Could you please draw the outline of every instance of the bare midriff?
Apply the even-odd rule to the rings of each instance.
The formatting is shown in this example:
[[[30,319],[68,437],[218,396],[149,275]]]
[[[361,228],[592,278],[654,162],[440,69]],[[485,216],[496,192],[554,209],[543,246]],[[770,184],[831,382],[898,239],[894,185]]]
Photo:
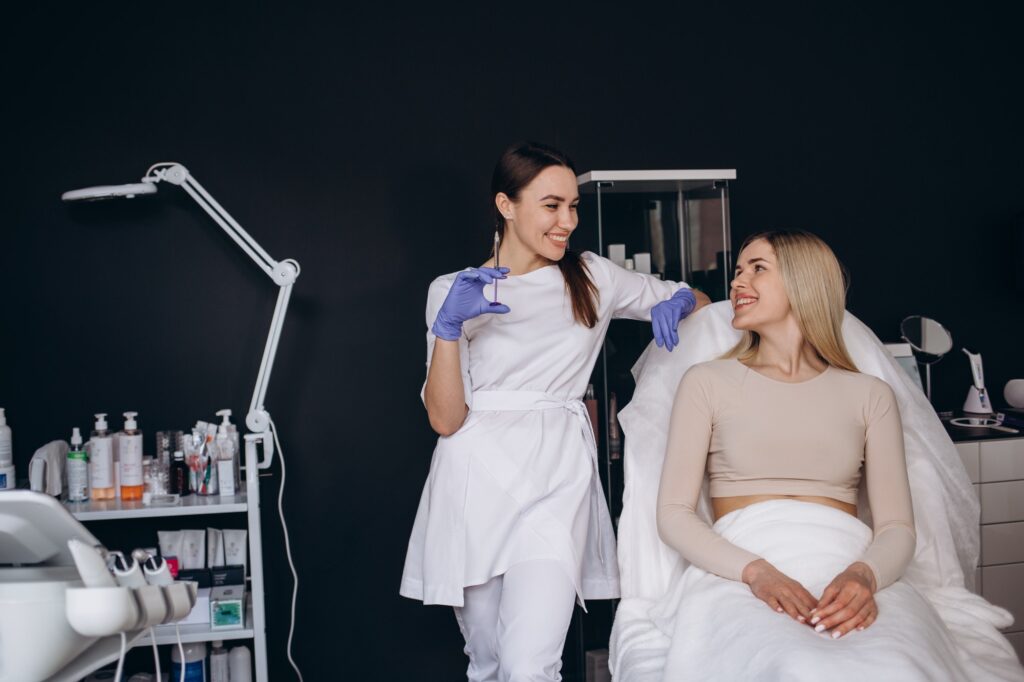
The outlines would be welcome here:
[[[763,501],[783,499],[789,499],[820,504],[835,508],[855,516],[858,514],[856,505],[840,501],[830,497],[814,496],[764,494],[765,495],[753,495],[712,498],[712,507],[716,521],[725,515],[729,513]]]

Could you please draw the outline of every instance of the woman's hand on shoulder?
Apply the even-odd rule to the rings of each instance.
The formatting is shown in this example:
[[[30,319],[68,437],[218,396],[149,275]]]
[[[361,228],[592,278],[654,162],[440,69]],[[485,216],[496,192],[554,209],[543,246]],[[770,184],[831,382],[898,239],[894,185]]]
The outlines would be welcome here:
[[[650,311],[650,315],[654,339],[658,347],[664,347],[671,352],[679,343],[677,327],[683,319],[693,312],[697,304],[696,294],[691,289],[684,287],[677,290],[672,297],[653,306]]]
[[[696,305],[693,311],[694,312],[706,306],[711,304],[712,302],[708,295],[700,290],[694,290],[694,294],[696,299]]]
[[[861,630],[871,625],[877,617],[878,609],[873,596],[876,586],[874,573],[866,563],[856,561],[836,577],[825,590],[815,607],[811,622],[819,632],[830,630],[833,638],[838,638],[856,629]]]
[[[742,573],[742,581],[748,585],[755,596],[779,613],[786,613],[795,620],[801,623],[808,623],[811,618],[811,610],[819,603],[800,583],[786,575],[764,559],[759,559],[746,564]]]

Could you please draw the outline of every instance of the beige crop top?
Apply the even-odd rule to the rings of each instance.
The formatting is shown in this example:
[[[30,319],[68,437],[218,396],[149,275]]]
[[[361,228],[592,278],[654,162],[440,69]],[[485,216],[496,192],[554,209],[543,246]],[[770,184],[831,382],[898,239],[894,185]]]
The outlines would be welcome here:
[[[714,532],[695,512],[706,467],[712,497],[763,495],[823,496],[856,505],[858,486],[864,471],[875,536],[861,560],[873,570],[878,590],[899,579],[913,555],[916,540],[900,416],[893,392],[885,382],[872,376],[831,367],[812,379],[791,384],[766,377],[732,358],[694,365],[682,378],[675,398],[657,504],[657,519],[660,538],[691,563],[725,578],[740,580],[744,566],[760,557],[738,547]]]

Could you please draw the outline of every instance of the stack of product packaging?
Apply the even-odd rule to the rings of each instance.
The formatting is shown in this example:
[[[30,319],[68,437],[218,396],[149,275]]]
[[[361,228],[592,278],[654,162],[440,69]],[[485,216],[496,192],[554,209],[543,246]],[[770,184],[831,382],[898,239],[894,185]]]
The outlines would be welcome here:
[[[245,585],[247,562],[247,530],[206,528],[194,530],[158,531],[160,555],[167,561],[172,574],[178,580],[189,580],[198,583],[198,595],[196,603],[190,614],[180,624],[208,624],[212,630],[245,628]]]

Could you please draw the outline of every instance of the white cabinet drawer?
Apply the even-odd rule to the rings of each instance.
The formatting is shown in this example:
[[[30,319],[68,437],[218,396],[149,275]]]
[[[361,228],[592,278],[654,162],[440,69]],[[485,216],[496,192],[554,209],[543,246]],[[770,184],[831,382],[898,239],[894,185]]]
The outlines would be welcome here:
[[[983,525],[981,531],[981,563],[985,566],[1020,562],[1024,562],[1024,522]],[[1023,584],[1020,589],[1024,589]]]
[[[980,443],[976,441],[956,443],[956,447],[972,484],[980,482],[980,465],[979,461],[980,451]]]
[[[1005,608],[1013,614],[1015,622],[1008,630],[1012,632],[1024,630],[1024,563],[1001,566],[982,567],[983,583],[982,593],[984,598],[996,605]]]
[[[980,442],[980,483],[1024,479],[1024,439],[1014,439]]]
[[[1024,480],[1008,482],[992,483],[984,483],[980,485],[981,495],[981,524],[1020,521],[1024,521]]]

